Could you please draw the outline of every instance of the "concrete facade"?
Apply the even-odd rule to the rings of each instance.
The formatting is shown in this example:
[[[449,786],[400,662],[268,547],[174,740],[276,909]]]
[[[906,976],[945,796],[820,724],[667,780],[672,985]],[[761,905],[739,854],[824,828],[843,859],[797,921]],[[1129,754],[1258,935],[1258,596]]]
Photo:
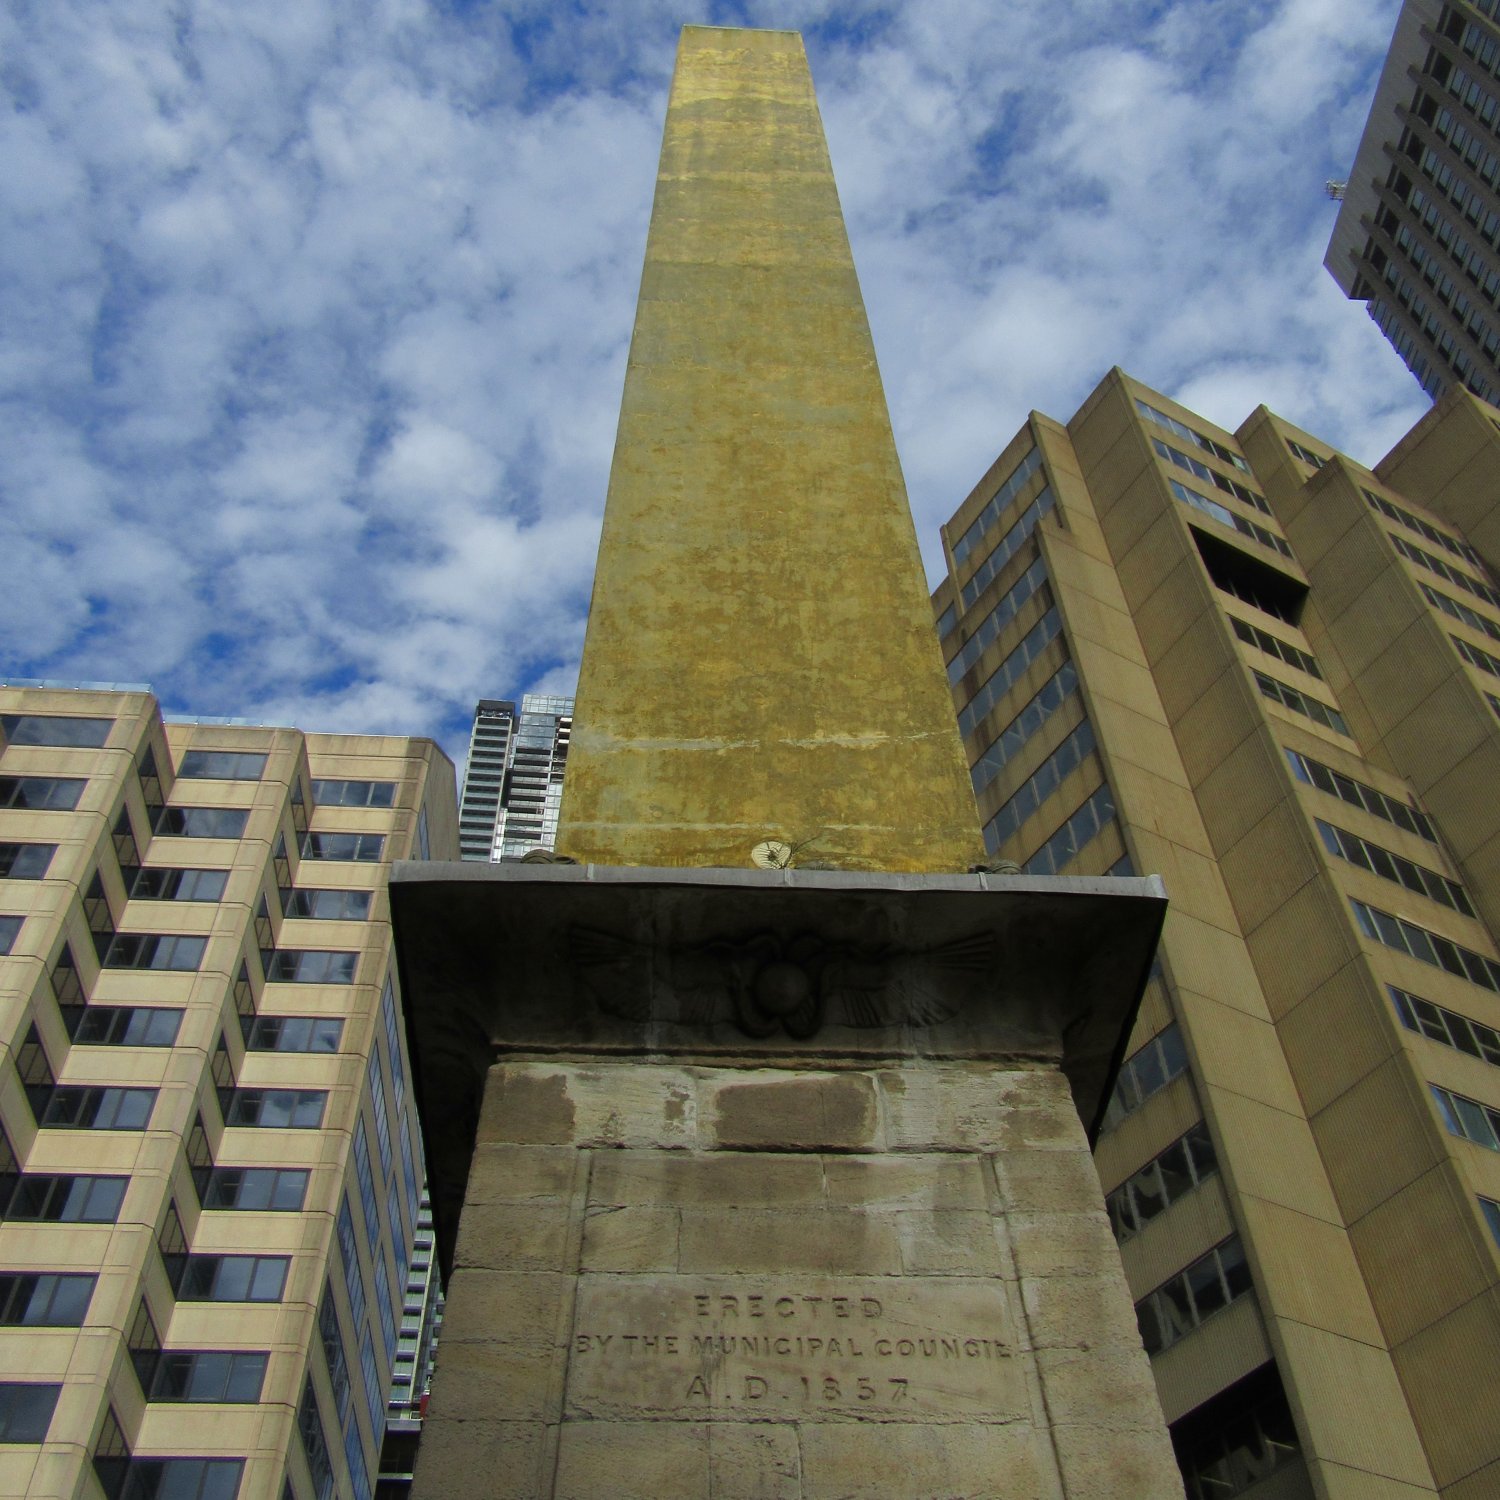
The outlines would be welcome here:
[[[0,1187],[0,1405],[5,1409],[0,1495],[67,1498],[146,1493],[296,1497],[372,1494],[417,1208],[421,1160],[390,947],[385,878],[392,858],[457,855],[452,765],[428,740],[311,734],[225,722],[165,723],[149,693],[0,688],[0,925],[0,1147],[6,1155]],[[32,1441],[13,1423],[42,1417]],[[62,1276],[73,1295],[46,1302]]]
[[[1495,1319],[1500,1313],[1500,1135],[1488,1127],[1500,1061],[1494,757],[1500,750],[1500,594],[1492,582],[1500,413],[1456,389],[1372,472],[1262,408],[1232,435],[1114,370],[1066,426],[1035,413],[944,530],[951,575],[933,596],[989,848],[1032,872],[1161,871],[1171,902],[1159,959],[1095,1156],[1190,1496],[1484,1496],[1500,1486],[1500,1447],[1482,1414],[1500,1397]]]

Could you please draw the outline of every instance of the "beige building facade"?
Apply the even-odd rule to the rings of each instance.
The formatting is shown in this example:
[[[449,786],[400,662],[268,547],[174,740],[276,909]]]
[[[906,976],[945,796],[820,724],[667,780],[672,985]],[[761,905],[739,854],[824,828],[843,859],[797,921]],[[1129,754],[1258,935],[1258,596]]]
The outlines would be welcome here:
[[[148,692],[2,688],[0,701],[0,1495],[318,1499],[372,1495],[417,1215],[423,1168],[390,943],[385,874],[396,858],[457,857],[453,767],[429,740],[312,734],[226,722],[166,723]]]
[[[1189,1497],[1487,1497],[1500,1487],[1500,969],[1495,938],[1500,915],[1500,595],[1488,567],[1500,538],[1500,414],[1456,388],[1372,471],[1260,407],[1233,435],[1113,370],[1066,426],[1035,412],[943,530],[949,573],[933,600],[989,852],[1032,873],[1161,873],[1171,902],[1157,966],[1094,1154]]]

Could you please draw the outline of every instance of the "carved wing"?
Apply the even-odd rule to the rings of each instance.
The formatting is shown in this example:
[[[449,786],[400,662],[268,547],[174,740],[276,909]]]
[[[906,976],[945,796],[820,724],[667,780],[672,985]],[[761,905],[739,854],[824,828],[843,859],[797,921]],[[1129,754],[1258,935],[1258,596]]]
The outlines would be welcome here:
[[[913,953],[894,949],[831,949],[822,970],[823,988],[830,1021],[856,1028],[935,1025],[952,1018],[962,1008],[973,980],[993,970],[995,951],[993,934],[981,933]]]
[[[777,1028],[774,1020],[768,1027],[755,1012],[750,995],[750,984],[756,966],[775,953],[775,940],[768,935],[756,933],[747,938],[720,937],[675,948],[671,952],[671,972],[677,1019],[691,1024],[706,1025],[731,1019],[751,1036],[767,1036]]]
[[[567,955],[580,981],[604,1013],[635,1021],[649,1020],[651,1012],[651,945],[598,929],[574,926],[567,932]]]

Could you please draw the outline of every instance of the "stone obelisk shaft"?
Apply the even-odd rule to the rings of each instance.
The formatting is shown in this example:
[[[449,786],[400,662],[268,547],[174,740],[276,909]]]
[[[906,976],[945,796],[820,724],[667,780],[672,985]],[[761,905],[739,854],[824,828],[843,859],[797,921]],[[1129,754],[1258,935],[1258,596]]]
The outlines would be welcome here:
[[[678,52],[608,497],[565,787],[559,850],[580,860],[613,865],[748,866],[752,847],[768,837],[799,847],[799,861],[850,869],[956,873],[982,857],[974,804],[933,631],[928,596],[876,361],[801,39],[795,33],[686,28]]]

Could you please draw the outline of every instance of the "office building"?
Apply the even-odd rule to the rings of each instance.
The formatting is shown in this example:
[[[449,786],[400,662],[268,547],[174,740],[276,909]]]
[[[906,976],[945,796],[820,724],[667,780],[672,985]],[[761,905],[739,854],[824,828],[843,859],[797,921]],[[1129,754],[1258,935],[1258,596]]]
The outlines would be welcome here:
[[[455,857],[457,844],[452,765],[429,740],[311,733],[212,720],[164,723],[149,692],[0,688],[0,1104],[0,1430],[0,1492],[8,1495],[318,1499],[371,1496],[398,1347],[397,1315],[413,1262],[423,1167],[390,944],[386,876],[393,859]]]
[[[551,849],[554,845],[573,714],[573,698],[530,694],[523,696],[519,715],[512,700],[480,700],[476,708],[460,810],[460,838],[463,859],[480,861],[519,858],[532,849]]]
[[[1457,386],[1371,471],[1261,407],[1232,435],[1113,370],[1066,426],[1035,412],[943,530],[949,572],[933,600],[989,854],[1034,874],[1162,873],[1171,902],[1159,957],[1096,1149],[1097,1166],[1189,1497],[1495,1496],[1500,1486],[1500,948],[1500,594],[1489,564],[1500,560],[1500,414]]]
[[[1367,310],[1428,393],[1435,398],[1455,383],[1493,401],[1500,395],[1500,4],[1495,0],[1404,0],[1324,262],[1347,296],[1366,303]]]

